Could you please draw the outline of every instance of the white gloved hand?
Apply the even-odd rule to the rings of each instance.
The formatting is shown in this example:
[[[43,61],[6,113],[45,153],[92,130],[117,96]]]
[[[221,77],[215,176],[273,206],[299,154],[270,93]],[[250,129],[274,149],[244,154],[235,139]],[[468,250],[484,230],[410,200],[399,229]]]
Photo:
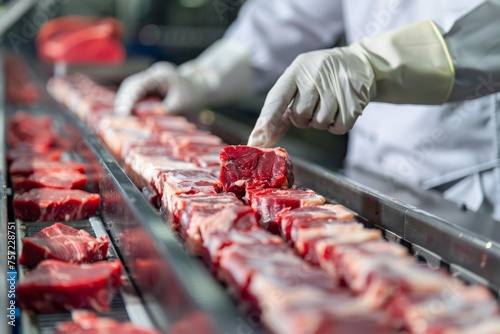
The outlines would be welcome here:
[[[120,86],[116,96],[115,105],[115,110],[118,114],[125,115],[130,114],[136,102],[150,93],[157,93],[165,97],[164,102],[165,109],[169,112],[179,112],[179,109],[190,109],[199,104],[203,97],[202,91],[195,88],[195,85],[187,79],[180,76],[174,64],[167,62],[159,62],[154,64],[146,70],[132,75],[124,80]]]
[[[233,102],[244,96],[249,91],[251,79],[251,71],[250,62],[247,50],[234,42],[226,40],[222,40],[215,43],[194,60],[185,63],[177,67],[169,62],[159,62],[154,64],[146,70],[126,78],[122,83],[117,93],[115,103],[115,109],[118,114],[125,115],[130,114],[136,102],[149,93],[156,93],[165,96],[163,102],[167,112],[179,112],[197,109],[206,106],[215,106]]]
[[[349,46],[306,53],[299,56],[285,71],[268,94],[256,125],[249,138],[248,145],[265,147],[271,146],[284,135],[290,123],[300,128],[312,127],[318,129],[327,130],[335,134],[343,134],[350,130],[368,103],[374,101],[401,103],[435,104],[446,102],[453,86],[454,71],[450,56],[440,32],[432,21],[423,21]]]

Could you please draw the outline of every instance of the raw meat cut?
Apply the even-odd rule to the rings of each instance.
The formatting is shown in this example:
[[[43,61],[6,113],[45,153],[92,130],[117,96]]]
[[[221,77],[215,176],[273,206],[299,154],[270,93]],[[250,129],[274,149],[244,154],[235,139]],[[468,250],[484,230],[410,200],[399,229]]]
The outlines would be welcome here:
[[[155,188],[160,172],[164,171],[184,169],[191,169],[196,168],[196,165],[184,161],[169,157],[159,156],[143,156],[137,153],[133,159],[130,166],[134,174],[140,179],[138,185],[149,185]]]
[[[182,316],[182,318],[174,322],[168,329],[168,334],[179,334],[200,333],[200,329],[203,329],[203,334],[215,334],[220,333],[220,328],[214,325],[213,319],[210,318],[208,314],[202,311],[194,311]]]
[[[63,221],[84,219],[97,213],[100,203],[100,198],[99,194],[94,194],[79,190],[56,189],[44,188],[36,188],[15,197],[13,203],[14,215],[18,218],[25,221]]]
[[[263,275],[277,280],[282,284],[290,288],[294,288],[302,286],[311,286],[328,292],[335,291],[338,283],[336,277],[308,264],[286,247],[272,244],[257,244],[250,247],[235,245],[223,248],[220,257],[220,262],[219,277],[228,284],[235,296],[254,303],[257,295],[263,292],[256,286],[257,292],[248,291],[249,287],[252,283],[253,278]]]
[[[407,303],[403,309],[406,327],[412,333],[448,333],[453,330],[461,330],[472,327],[478,324],[499,316],[499,308],[498,303],[489,291],[484,286],[451,286],[437,293],[417,301]],[[474,333],[488,333],[483,331],[478,331]],[[498,334],[500,327],[495,328]]]
[[[69,15],[56,18],[46,22],[42,26],[39,31],[36,40],[37,44],[43,44],[52,37],[61,33],[62,32],[79,31],[88,27],[94,26],[97,24],[106,24],[108,29],[106,33],[110,35],[119,38],[123,37],[123,27],[119,21],[110,17],[94,17],[73,15]],[[91,80],[81,74],[73,74],[73,79],[79,79],[81,83],[82,79]]]
[[[329,294],[310,288],[296,288],[283,291],[273,298],[270,296],[265,299],[267,308],[262,317],[263,324],[273,333],[280,334],[338,334],[342,333],[357,334],[380,334],[399,333],[387,323],[387,314],[382,311],[374,310],[365,304],[363,300],[355,297],[346,291]]]
[[[414,295],[426,295],[436,293],[453,286],[455,283],[454,279],[441,270],[434,270],[420,263],[416,262],[414,258],[410,257],[398,257],[378,255],[371,255],[357,256],[353,254],[344,256],[340,266],[340,270],[343,274],[344,280],[352,290],[359,294],[363,295],[365,300],[375,307],[379,307],[383,306],[395,296]]]
[[[148,138],[129,138],[129,140],[125,141],[122,147],[122,150],[120,154],[120,158],[124,161],[126,160],[133,150],[139,149],[141,147],[145,147],[156,148],[160,149],[160,147],[167,147],[162,144],[156,139]],[[170,150],[167,150],[168,154],[171,155]]]
[[[221,168],[220,179],[226,192],[233,192],[241,199],[245,194],[246,188],[288,188],[292,186],[294,181],[293,172],[293,165],[286,151],[282,148],[263,149],[259,148],[241,145],[224,147],[220,153]]]
[[[86,175],[76,171],[67,169],[69,170],[44,170],[36,171],[27,177],[12,177],[12,187],[15,192],[25,192],[35,188],[71,189],[76,189],[85,190],[87,182],[87,177]]]
[[[113,319],[105,317],[100,317],[94,313],[83,311],[73,311],[72,316],[73,321],[58,323],[55,329],[55,334],[110,334],[114,333],[125,334],[159,334],[160,332],[154,329],[150,329],[137,326],[129,322],[119,322]]]
[[[500,326],[500,316],[495,316],[497,317],[492,317],[480,322],[462,329],[450,329],[446,331],[446,334],[479,334],[477,333],[486,334],[498,334]]]
[[[378,239],[382,239],[381,231],[377,230],[365,229],[362,224],[357,223],[345,224],[330,224],[318,227],[310,227],[298,231],[295,240],[292,233],[292,239],[296,251],[309,262],[314,264],[318,264],[319,258],[327,257],[335,246],[345,244],[361,243]]]
[[[182,169],[163,171],[159,173],[155,185],[158,192],[162,195],[165,193],[165,196],[170,199],[175,195],[181,194],[194,194],[198,193],[211,194],[215,194],[221,192],[222,186],[219,180],[207,170],[197,168],[195,169]]]
[[[163,193],[164,188],[167,187],[173,191],[172,194],[189,193],[196,193],[191,189],[198,188],[198,192],[211,193],[218,193],[222,191],[222,185],[218,179],[206,169],[195,168],[193,169],[184,169],[165,171],[161,172],[161,177],[158,178],[158,182],[156,185],[159,191]],[[206,187],[206,191],[201,191]]]
[[[281,234],[285,240],[289,241],[291,238],[291,232],[294,227],[302,226],[306,227],[314,222],[337,222],[338,220],[347,221],[354,219],[354,214],[341,205],[325,204],[318,206],[300,207],[295,209],[289,208],[284,209],[277,214],[276,222],[279,225]]]
[[[220,153],[218,152],[216,153],[203,153],[199,155],[196,155],[188,157],[188,161],[195,163],[198,166],[203,168],[207,168],[216,167],[220,170]]]
[[[180,236],[185,241],[184,245],[188,252],[193,255],[198,256],[202,255],[202,245],[204,237],[211,231],[228,231],[232,229],[247,230],[258,225],[255,213],[251,207],[242,204],[232,204],[214,205],[207,205],[203,207],[199,205],[188,205],[182,213],[180,220]]]
[[[182,116],[165,115],[161,116],[149,116],[144,119],[144,123],[147,129],[153,134],[159,136],[164,132],[172,132],[173,134],[186,133],[192,133],[196,132],[196,125],[192,123],[188,122],[186,118]]]
[[[39,86],[32,82],[27,65],[22,58],[18,56],[17,52],[12,52],[6,51],[4,54],[4,62],[3,66],[4,70],[4,81],[5,97],[8,103],[11,104],[31,105],[37,102],[40,95]]]
[[[260,225],[273,233],[279,233],[280,229],[277,220],[277,215],[282,209],[289,208],[308,207],[321,205],[325,203],[325,198],[311,190],[304,190],[295,188],[287,189],[275,189],[268,188],[264,189],[247,189],[247,195],[250,200],[250,205],[255,209],[258,214]]]
[[[120,157],[122,151],[124,146],[132,138],[137,138],[147,140],[152,139],[151,135],[146,129],[142,128],[133,129],[129,128],[120,128],[118,129],[109,129],[104,131],[100,130],[100,137],[107,147],[115,157]],[[143,126],[141,123],[141,127]]]
[[[164,115],[167,113],[160,97],[156,96],[147,96],[136,102],[132,110],[132,114],[137,116],[141,118],[144,118]]]
[[[116,65],[121,63],[125,58],[126,53],[119,37],[123,29],[118,21],[113,18],[86,18],[80,17],[77,21],[82,22],[86,20],[86,24],[74,24],[60,23],[60,18],[55,19],[55,23],[49,22],[40,29],[40,37],[37,38],[37,50],[38,54],[43,60],[51,62],[64,62],[70,64],[111,64]]]
[[[399,244],[392,243],[379,239],[378,240],[360,243],[338,245],[332,249],[328,256],[322,257],[318,259],[320,267],[328,271],[340,272],[341,279],[344,279],[344,270],[343,263],[348,262],[346,259],[353,257],[364,257],[368,256],[373,257],[384,257],[388,259],[401,258],[409,257],[409,252],[407,248]]]
[[[18,111],[8,118],[6,130],[7,142],[11,148],[14,148],[22,146],[29,147],[34,147],[40,149],[47,149],[57,142],[57,137],[52,128],[52,119],[47,116],[39,116],[30,114],[23,111]]]
[[[193,194],[177,194],[171,197],[166,196],[168,193],[164,193],[162,200],[162,205],[165,212],[168,216],[168,219],[174,229],[177,229],[180,221],[180,217],[182,213],[188,205],[192,206],[191,210],[197,207],[205,207],[227,205],[242,204],[233,194],[222,193],[216,194],[205,194],[201,193]]]
[[[44,260],[37,267],[27,274],[23,280],[19,281],[16,290],[17,300],[21,308],[30,310],[40,313],[50,313],[60,311],[78,309],[92,309],[96,311],[108,311],[113,297],[116,291],[122,285],[122,266],[118,260],[108,262],[102,261],[91,264],[72,264],[54,260]]]
[[[85,172],[85,165],[74,161],[51,161],[44,158],[35,157],[31,158],[19,158],[14,160],[11,164],[9,168],[9,172],[11,176],[28,176],[32,174],[36,171],[52,171],[71,170],[83,173]]]
[[[41,158],[52,161],[58,161],[63,153],[63,150],[59,148],[47,148],[46,150],[42,149],[41,151],[37,151],[36,148],[30,147],[24,147],[20,147],[11,149],[7,153],[7,161],[9,164],[13,161],[20,158],[27,158],[31,159],[36,158],[41,159]]]
[[[18,262],[29,267],[34,267],[43,260],[48,259],[53,259],[76,264],[96,262],[104,259],[107,255],[109,244],[109,239],[106,234],[98,238],[93,238],[90,234],[83,230],[78,230],[66,225],[57,223],[43,229],[32,237],[28,237],[22,238],[22,251]]]
[[[273,245],[284,245],[283,241],[280,237],[276,236],[261,228],[257,227],[254,227],[247,230],[231,229],[227,231],[222,231],[218,230],[209,232],[204,234],[203,243],[203,256],[207,265],[210,266],[214,273],[219,269],[219,261],[222,249],[232,245],[236,245],[250,247],[254,245],[264,245],[268,244]]]

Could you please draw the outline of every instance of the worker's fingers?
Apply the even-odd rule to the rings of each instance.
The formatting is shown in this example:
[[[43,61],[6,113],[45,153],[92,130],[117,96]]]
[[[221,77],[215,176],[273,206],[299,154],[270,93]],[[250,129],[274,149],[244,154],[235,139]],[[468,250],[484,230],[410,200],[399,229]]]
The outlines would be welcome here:
[[[290,112],[289,117],[292,124],[299,128],[307,128],[312,124],[310,124],[319,99],[319,95],[316,87],[312,81],[306,80],[299,80],[297,83],[297,92],[290,107]]]
[[[154,64],[145,71],[133,75],[125,79],[120,86],[115,99],[115,110],[118,114],[125,115],[130,114],[136,102],[149,93],[156,92],[162,94],[166,94],[169,79],[177,74],[174,66],[167,62],[159,62]]]
[[[182,78],[177,74],[170,76],[168,82],[167,93],[163,102],[166,112],[171,113],[179,113],[188,111],[199,107],[201,106],[195,103],[196,99],[195,96],[200,93],[195,92],[192,83],[187,80]]]
[[[335,118],[339,111],[336,97],[333,95],[336,93],[328,91],[321,94],[318,104],[311,121],[311,127],[316,128],[314,129],[324,130],[328,129],[331,124],[334,123]]]
[[[135,104],[139,99],[146,95],[147,92],[143,89],[144,85],[141,83],[145,81],[144,73],[141,72],[133,75],[125,79],[120,86],[116,94],[115,101],[115,112],[121,115],[129,115],[132,111]]]
[[[297,87],[293,76],[285,72],[279,79],[267,95],[265,102],[255,126],[249,138],[248,145],[262,147],[269,147],[276,143],[284,134],[287,130],[290,124],[289,116],[287,110],[297,91]]]
[[[352,114],[348,117],[346,117],[346,114],[342,113],[337,113],[337,114],[333,123],[328,127],[328,131],[334,134],[340,135],[346,133],[352,129],[357,119],[361,114],[362,113],[356,113]]]

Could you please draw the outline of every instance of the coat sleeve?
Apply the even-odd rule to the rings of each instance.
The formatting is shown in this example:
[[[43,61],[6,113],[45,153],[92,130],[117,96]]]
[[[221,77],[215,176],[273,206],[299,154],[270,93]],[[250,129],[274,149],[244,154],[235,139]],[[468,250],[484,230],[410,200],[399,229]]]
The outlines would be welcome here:
[[[496,92],[500,92],[500,18],[500,0],[489,0],[476,7],[456,21],[449,31],[443,35],[451,55],[455,69],[455,83],[449,101],[458,101],[476,98]]]
[[[304,52],[334,46],[343,33],[342,0],[336,0],[270,0],[250,0],[241,9],[238,17],[225,34],[224,38],[234,41],[245,47],[251,56],[251,65],[253,70],[252,91],[263,91],[272,85],[296,56]]]

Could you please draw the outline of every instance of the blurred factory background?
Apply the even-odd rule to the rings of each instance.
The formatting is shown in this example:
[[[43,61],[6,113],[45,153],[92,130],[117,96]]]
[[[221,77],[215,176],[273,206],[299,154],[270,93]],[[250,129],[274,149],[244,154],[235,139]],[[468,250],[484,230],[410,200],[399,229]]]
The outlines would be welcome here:
[[[97,16],[113,16],[122,22],[124,27],[124,44],[127,51],[127,61],[118,71],[119,75],[115,82],[130,74],[144,69],[155,61],[162,60],[180,64],[197,56],[207,47],[223,36],[226,29],[236,18],[239,10],[246,0],[88,0],[84,1],[74,0],[44,0],[39,2],[19,20],[15,24],[3,38],[3,44],[8,43],[15,49],[31,50],[34,54],[33,44],[36,30],[46,21],[54,17],[72,15]],[[288,138],[292,138],[292,146],[297,145],[297,150],[303,158],[327,168],[334,169],[341,168],[346,148],[347,136],[336,136],[324,131],[298,129],[294,127],[289,130]],[[252,96],[237,104],[217,109],[216,111],[252,127],[263,104],[266,92],[257,95]],[[88,72],[109,77],[116,76],[115,68],[77,68],[77,71]],[[35,0],[17,0],[35,3]],[[3,1],[7,6],[10,1]]]

